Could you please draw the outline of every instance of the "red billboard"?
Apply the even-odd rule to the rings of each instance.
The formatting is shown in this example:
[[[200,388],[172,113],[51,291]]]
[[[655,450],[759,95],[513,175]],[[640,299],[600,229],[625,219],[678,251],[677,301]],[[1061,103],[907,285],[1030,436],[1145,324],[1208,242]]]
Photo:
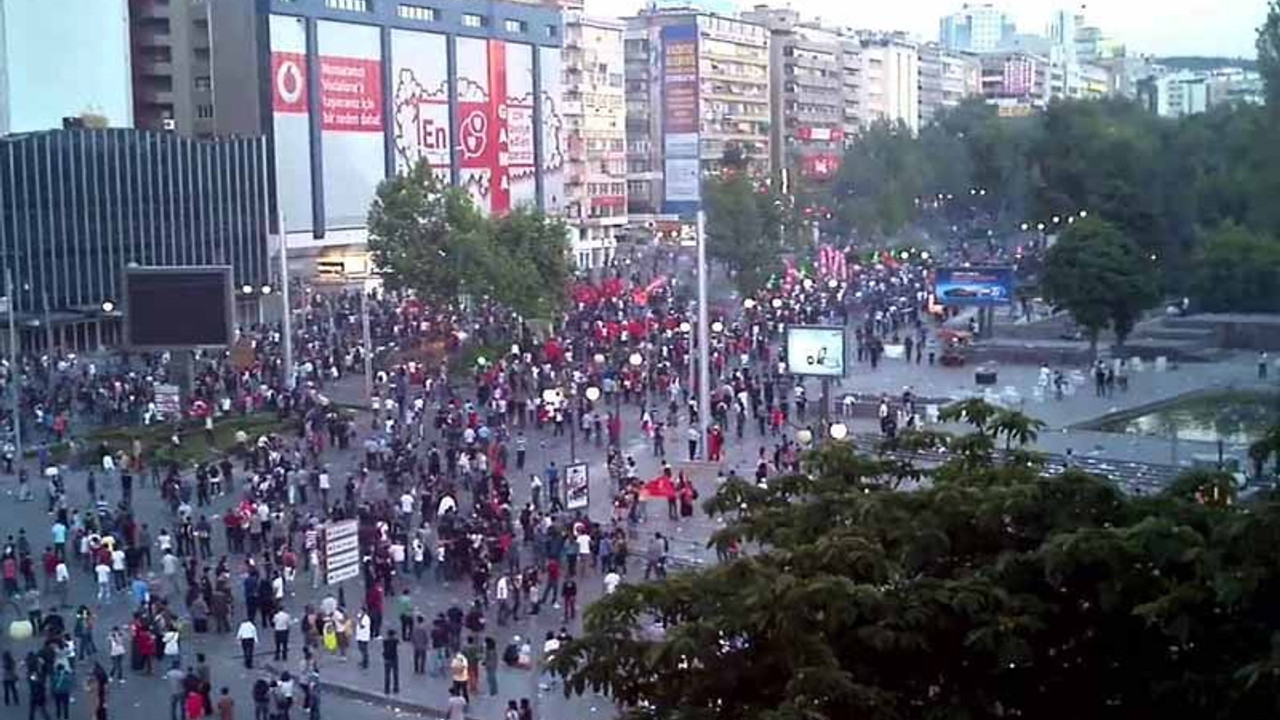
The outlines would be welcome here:
[[[801,163],[801,174],[806,177],[822,179],[834,176],[839,169],[840,159],[839,155],[830,153],[823,153],[803,157]]]
[[[380,60],[345,57],[320,56],[321,122],[322,130],[345,132],[383,132],[381,68]]]
[[[795,134],[796,138],[803,141],[818,142],[835,142],[843,139],[844,133],[842,128],[831,128],[807,126],[801,126],[796,129]]]
[[[273,111],[277,113],[302,114],[307,112],[307,89],[306,72],[307,66],[305,54],[288,52],[274,52],[271,56],[272,67]]]
[[[694,28],[671,27],[664,28],[663,43],[664,131],[668,134],[698,133],[699,129],[697,36]]]

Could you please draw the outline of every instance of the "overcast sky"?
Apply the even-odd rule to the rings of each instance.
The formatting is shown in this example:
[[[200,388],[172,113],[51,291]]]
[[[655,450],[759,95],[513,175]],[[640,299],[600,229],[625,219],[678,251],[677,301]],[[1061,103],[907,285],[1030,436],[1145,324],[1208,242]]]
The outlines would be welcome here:
[[[1266,0],[1096,0],[1087,4],[1086,13],[1089,23],[1102,27],[1105,32],[1128,44],[1131,53],[1170,55],[1217,55],[1255,57],[1254,42],[1256,29],[1266,14]],[[833,25],[875,29],[902,29],[926,39],[937,39],[939,17],[960,8],[964,0],[794,0],[790,4],[783,0],[773,5],[796,7],[806,17],[818,16]],[[1043,32],[1050,13],[1057,8],[1076,8],[1077,3],[1048,0],[1007,0],[994,3],[1014,15],[1021,32]],[[632,14],[644,4],[644,0],[587,0],[588,11],[597,15],[618,16]],[[710,0],[716,4],[749,8],[757,0]]]

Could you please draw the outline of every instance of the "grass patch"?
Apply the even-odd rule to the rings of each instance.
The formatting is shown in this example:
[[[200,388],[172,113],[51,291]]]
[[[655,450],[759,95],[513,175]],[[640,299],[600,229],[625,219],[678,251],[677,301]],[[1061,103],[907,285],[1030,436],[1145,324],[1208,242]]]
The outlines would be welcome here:
[[[150,463],[177,463],[183,466],[219,458],[235,447],[235,435],[242,430],[252,441],[263,434],[297,432],[300,420],[293,418],[282,420],[274,413],[263,412],[242,416],[234,416],[215,419],[212,442],[205,432],[202,421],[196,420],[185,421],[178,426],[180,445],[174,446],[171,439],[176,427],[171,423],[142,426],[130,426],[101,428],[77,443],[76,459],[85,464],[98,463],[98,452],[103,443],[113,452],[132,453],[134,439],[140,440],[143,457]],[[63,455],[64,460],[72,454],[69,447]],[[58,460],[51,451],[51,457]]]

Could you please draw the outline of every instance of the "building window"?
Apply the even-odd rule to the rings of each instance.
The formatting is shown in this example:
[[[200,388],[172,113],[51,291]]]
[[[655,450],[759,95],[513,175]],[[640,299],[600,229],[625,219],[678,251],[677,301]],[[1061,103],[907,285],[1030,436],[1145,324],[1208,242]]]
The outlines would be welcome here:
[[[208,76],[198,76],[194,78],[194,88],[199,91],[208,91],[211,87],[211,78]]]
[[[524,34],[527,30],[527,25],[524,21],[515,19],[506,19],[504,22],[504,28],[507,33],[520,34]]]
[[[398,7],[398,15],[402,18],[426,22],[436,22],[439,18],[439,11],[435,8],[401,4]]]
[[[369,0],[325,0],[325,6],[329,8],[354,12],[360,12],[365,13],[369,12]]]
[[[552,38],[556,37],[559,33],[559,27],[555,25],[548,25],[545,27],[546,35],[547,37]]]
[[[197,118],[202,119],[212,119],[214,115],[213,105],[209,104],[202,104],[197,106]]]
[[[464,13],[462,16],[462,22],[463,26],[471,28],[481,28],[486,27],[488,23],[486,17],[478,14],[470,13]]]

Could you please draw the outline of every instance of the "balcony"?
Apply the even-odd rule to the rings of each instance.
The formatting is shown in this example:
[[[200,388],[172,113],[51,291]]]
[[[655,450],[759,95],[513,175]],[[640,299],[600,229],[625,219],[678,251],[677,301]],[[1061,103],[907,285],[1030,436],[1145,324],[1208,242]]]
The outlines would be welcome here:
[[[135,19],[158,18],[164,18],[166,19],[171,17],[171,10],[169,0],[137,0],[130,9]]]
[[[138,47],[149,48],[156,48],[163,47],[167,48],[172,46],[172,36],[168,28],[148,28],[140,30],[134,34],[135,41]]]

